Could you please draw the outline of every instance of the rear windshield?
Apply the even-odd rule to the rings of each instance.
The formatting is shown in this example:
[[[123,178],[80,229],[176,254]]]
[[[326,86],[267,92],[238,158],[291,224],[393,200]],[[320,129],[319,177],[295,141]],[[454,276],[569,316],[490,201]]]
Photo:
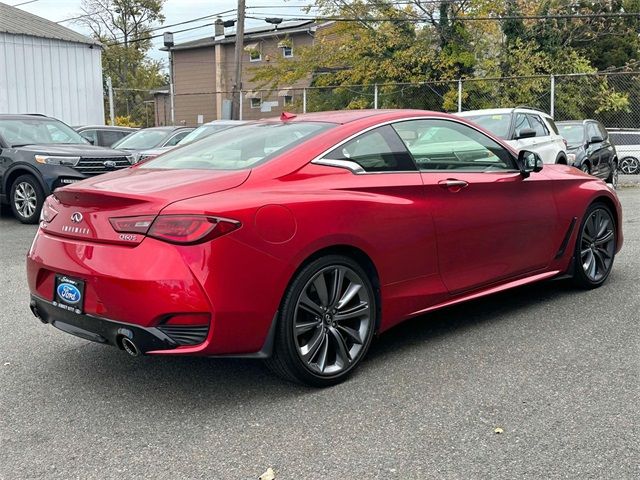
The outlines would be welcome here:
[[[559,132],[562,137],[566,139],[569,145],[579,145],[583,143],[584,137],[584,128],[582,124],[559,124]]]
[[[251,167],[268,160],[300,143],[309,139],[334,126],[336,124],[315,122],[302,122],[280,123],[258,123],[241,126],[219,132],[175,150],[173,150],[143,164],[140,168],[161,169],[188,169],[239,170]]]
[[[88,142],[83,137],[70,127],[63,123],[55,119],[39,117],[34,116],[33,118],[9,119],[0,119],[0,135],[10,146],[15,147],[36,144],[87,144]]]
[[[498,137],[507,139],[508,138],[511,121],[511,113],[504,113],[500,114],[488,114],[468,116],[463,117],[487,130]]]
[[[143,149],[150,149],[155,147],[162,143],[162,142],[171,132],[171,130],[165,129],[144,129],[127,136],[112,146],[113,148],[142,150]]]

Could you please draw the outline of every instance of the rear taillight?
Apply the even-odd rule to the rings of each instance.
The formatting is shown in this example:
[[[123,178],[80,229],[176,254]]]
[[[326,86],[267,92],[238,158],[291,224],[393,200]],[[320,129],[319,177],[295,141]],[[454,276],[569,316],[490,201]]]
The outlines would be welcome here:
[[[224,235],[237,229],[242,225],[238,221],[222,218],[199,215],[164,215],[156,216],[151,215],[147,216],[123,217],[109,218],[110,223],[117,233],[138,233],[159,239],[167,242],[179,244],[192,244],[210,240]]]
[[[110,218],[109,220],[114,230],[120,233],[133,233],[146,234],[148,231],[155,218],[154,214],[149,216],[121,217]]]
[[[55,217],[59,212],[53,207],[51,197],[47,198],[43,205],[40,216],[40,221],[46,223],[50,223]]]
[[[148,232],[147,235],[167,242],[181,244],[193,244],[214,239],[227,234],[237,229],[241,226],[240,222],[233,220],[215,217],[211,217],[198,215],[161,215],[156,218]]]

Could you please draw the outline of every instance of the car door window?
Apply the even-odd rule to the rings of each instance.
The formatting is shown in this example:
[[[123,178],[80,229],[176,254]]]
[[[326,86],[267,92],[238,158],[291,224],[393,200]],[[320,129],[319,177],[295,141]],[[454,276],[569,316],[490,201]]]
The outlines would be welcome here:
[[[415,171],[416,167],[403,143],[393,129],[388,126],[378,127],[355,138],[338,147],[324,157],[329,159],[353,161],[359,165],[367,172],[410,171]]]
[[[528,115],[521,113],[516,113],[515,117],[514,134],[514,138],[519,139],[520,133],[523,129],[531,129],[533,128],[529,122]]]
[[[81,132],[80,133],[81,136],[86,139],[90,142],[95,145],[98,145],[98,141],[97,134],[96,130],[85,130]]]
[[[592,137],[596,136],[601,138],[601,134],[597,128],[596,124],[592,123],[588,123],[587,128],[587,137],[590,142],[592,138]]]
[[[102,130],[99,134],[101,141],[100,145],[106,146],[110,146],[114,144],[128,134],[128,132],[107,130]]]
[[[190,130],[186,130],[188,131],[183,131],[178,133],[169,139],[169,140],[163,145],[168,147],[170,146],[174,146],[187,135],[190,133]]]
[[[597,128],[600,133],[600,135],[604,140],[608,139],[608,133],[606,129],[601,123],[597,123]]]
[[[506,170],[515,169],[514,159],[509,151],[482,133],[466,125],[454,121],[435,119],[423,119],[419,120],[411,120],[395,123],[393,127],[408,149],[420,170],[465,170],[469,171]]]
[[[539,115],[527,115],[529,123],[536,133],[536,137],[541,137],[548,136],[549,132],[543,122]]]

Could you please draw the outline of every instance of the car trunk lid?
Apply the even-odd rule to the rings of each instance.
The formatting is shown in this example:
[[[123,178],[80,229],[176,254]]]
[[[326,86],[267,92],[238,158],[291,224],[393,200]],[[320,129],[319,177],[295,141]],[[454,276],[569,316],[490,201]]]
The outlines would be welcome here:
[[[242,184],[249,176],[251,170],[235,171],[186,170],[166,170],[131,168],[126,170],[99,176],[56,190],[44,207],[42,229],[50,234],[89,241],[126,244],[138,244],[144,239],[144,234],[127,234],[115,232],[109,218],[142,216],[154,218],[164,208],[171,203],[206,194],[218,192],[234,188]]]

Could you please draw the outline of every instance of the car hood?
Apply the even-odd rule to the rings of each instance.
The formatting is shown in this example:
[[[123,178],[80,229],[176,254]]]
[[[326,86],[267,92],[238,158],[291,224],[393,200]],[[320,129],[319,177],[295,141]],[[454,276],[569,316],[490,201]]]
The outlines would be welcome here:
[[[103,157],[114,156],[122,157],[123,155],[127,155],[127,152],[104,147],[87,144],[34,144],[16,148],[22,151],[31,152],[35,154],[62,155],[87,156]]]

